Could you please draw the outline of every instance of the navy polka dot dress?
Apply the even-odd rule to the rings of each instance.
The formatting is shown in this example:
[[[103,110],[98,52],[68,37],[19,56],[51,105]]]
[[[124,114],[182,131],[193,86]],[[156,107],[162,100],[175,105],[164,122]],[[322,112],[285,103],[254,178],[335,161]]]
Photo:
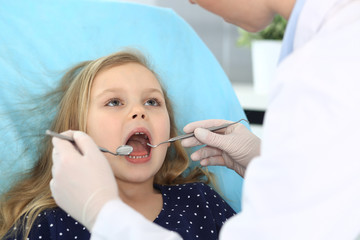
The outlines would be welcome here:
[[[234,210],[219,196],[220,195],[207,185],[203,183],[191,183],[172,186],[154,186],[161,191],[163,198],[163,209],[154,221],[165,228],[179,233],[183,239],[189,240],[200,239],[209,240],[214,239],[218,239],[219,230],[226,220],[235,214]]]
[[[27,239],[30,240],[40,240],[38,239],[47,240],[70,240],[74,239],[81,240],[86,240],[90,239],[90,234],[88,230],[81,224],[74,219],[68,214],[60,208],[56,208],[47,210],[38,215],[37,219],[34,224]],[[10,238],[5,238],[11,240],[24,240],[20,233],[18,236]],[[17,234],[20,232],[18,230]]]
[[[214,239],[218,239],[219,230],[226,220],[235,214],[234,210],[208,185],[201,183],[191,183],[171,186],[154,185],[162,193],[163,199],[163,207],[159,215],[153,222],[165,228],[179,233],[183,239],[204,239],[209,240]],[[30,232],[28,239],[33,240],[43,239],[48,240],[69,240],[73,239],[82,240],[86,240],[90,239],[90,234],[87,229],[60,208],[56,208],[40,213]],[[14,238],[6,238],[13,240],[21,240],[21,235]]]

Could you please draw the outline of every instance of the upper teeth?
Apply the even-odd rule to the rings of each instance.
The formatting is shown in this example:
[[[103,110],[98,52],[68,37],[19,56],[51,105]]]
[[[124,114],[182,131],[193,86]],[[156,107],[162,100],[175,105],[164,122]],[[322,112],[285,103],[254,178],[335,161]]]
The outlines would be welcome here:
[[[136,132],[135,135],[146,135],[144,136],[146,140],[148,137],[145,133],[141,132]]]

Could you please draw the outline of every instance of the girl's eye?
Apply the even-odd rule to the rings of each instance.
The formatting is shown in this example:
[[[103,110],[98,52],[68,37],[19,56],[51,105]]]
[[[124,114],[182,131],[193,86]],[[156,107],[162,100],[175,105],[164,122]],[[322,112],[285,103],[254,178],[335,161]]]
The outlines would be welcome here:
[[[151,98],[153,99],[148,99],[145,103],[146,106],[160,106],[160,102],[155,98]]]
[[[106,106],[115,107],[113,106],[118,106],[122,105],[121,101],[118,99],[112,99],[106,103]]]

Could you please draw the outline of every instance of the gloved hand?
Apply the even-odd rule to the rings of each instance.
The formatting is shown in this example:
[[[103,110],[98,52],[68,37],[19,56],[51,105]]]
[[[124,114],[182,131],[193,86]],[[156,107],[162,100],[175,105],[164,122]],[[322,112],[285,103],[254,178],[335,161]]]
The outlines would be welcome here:
[[[205,120],[203,121],[194,122],[185,126],[183,130],[186,134],[194,131],[195,137],[182,140],[182,145],[185,147],[192,147],[206,144],[206,146],[193,153],[190,158],[194,161],[200,161],[201,166],[218,165],[223,165],[236,171],[240,176],[244,177],[247,166],[252,159],[260,154],[260,150],[261,140],[247,129],[243,124],[239,123],[217,131],[216,133],[211,132],[203,128],[222,125],[231,122],[224,120]]]
[[[56,203],[63,209],[89,229],[91,231],[97,216],[101,209],[108,201],[119,198],[117,185],[111,168],[107,160],[90,137],[82,132],[68,131],[62,134],[73,136],[78,150],[71,142],[53,137],[52,142],[54,147],[52,154],[53,161],[52,174],[53,178],[50,182],[50,188]]]

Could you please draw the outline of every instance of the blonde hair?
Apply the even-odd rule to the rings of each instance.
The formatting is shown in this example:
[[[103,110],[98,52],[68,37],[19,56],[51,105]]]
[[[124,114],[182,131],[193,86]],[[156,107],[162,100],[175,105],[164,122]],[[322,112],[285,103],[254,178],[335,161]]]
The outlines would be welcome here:
[[[1,197],[0,212],[0,238],[17,235],[17,231],[24,233],[24,239],[26,239],[39,213],[47,209],[57,207],[57,206],[51,195],[49,184],[51,179],[52,155],[52,148],[51,139],[47,137],[42,140],[38,159],[33,168],[24,175],[25,177],[16,184],[6,193]],[[57,113],[52,123],[51,130],[57,132],[62,132],[70,129],[74,130],[78,130],[86,132],[86,126],[91,87],[96,74],[100,71],[111,67],[128,63],[138,63],[152,71],[159,81],[157,74],[152,70],[144,57],[138,52],[133,50],[115,53],[105,57],[92,61],[85,61],[75,66],[66,73],[62,79],[58,88],[44,97],[60,96],[60,100]],[[154,183],[162,185],[180,184],[184,183],[199,182],[211,183],[213,179],[212,175],[205,169],[197,167],[189,170],[189,160],[186,152],[179,142],[175,142],[168,150],[163,165],[155,176]],[[175,124],[173,108],[163,88],[166,105],[170,119],[170,136],[173,137],[177,135],[177,130]]]

